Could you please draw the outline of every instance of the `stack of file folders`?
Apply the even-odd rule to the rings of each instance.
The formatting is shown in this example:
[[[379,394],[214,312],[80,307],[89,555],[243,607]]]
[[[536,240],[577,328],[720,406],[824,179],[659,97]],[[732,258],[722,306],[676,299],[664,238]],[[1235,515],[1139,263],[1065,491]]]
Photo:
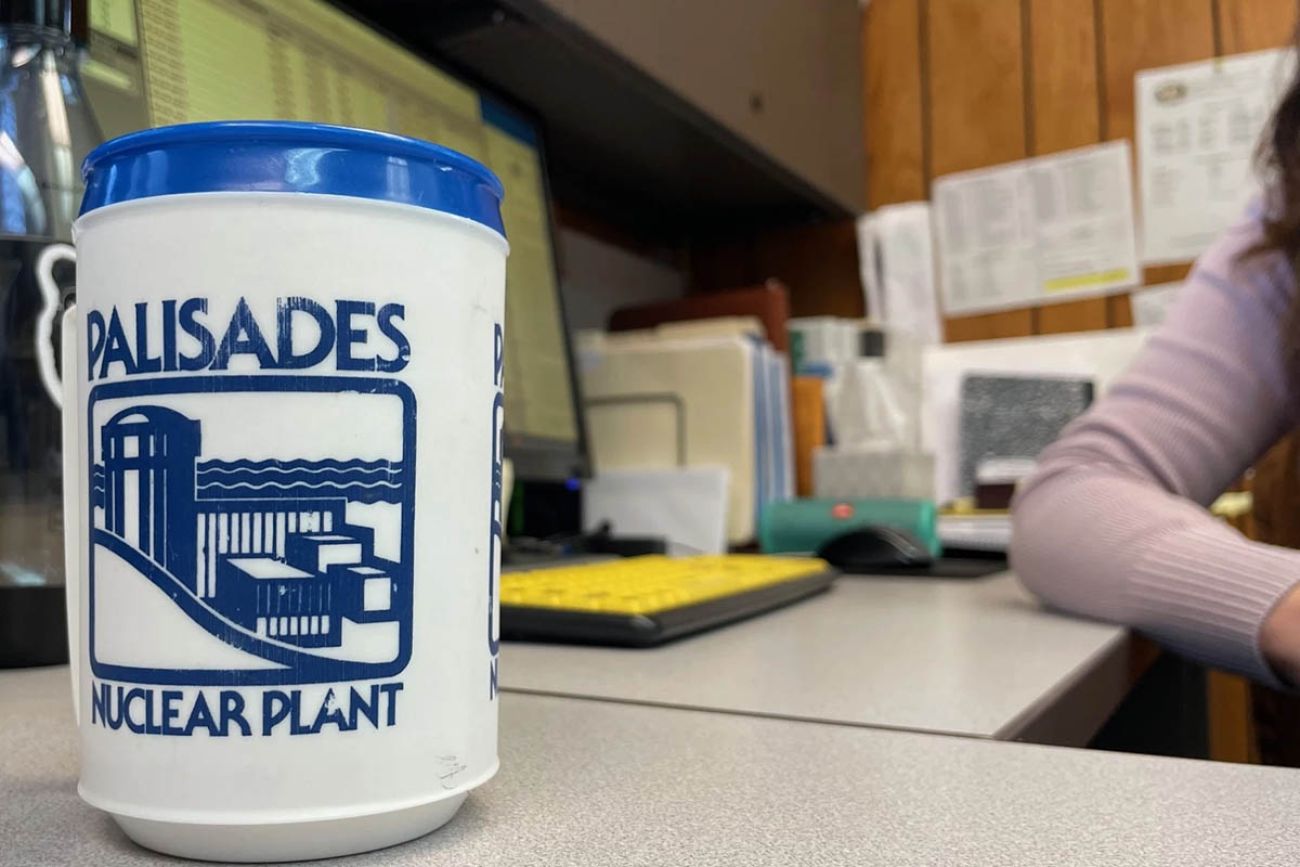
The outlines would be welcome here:
[[[726,524],[728,544],[743,545],[753,540],[759,512],[766,503],[794,496],[789,360],[762,337],[762,326],[751,317],[725,317],[661,325],[651,329],[613,334],[582,334],[579,341],[579,365],[593,460],[597,474],[613,470],[646,470],[696,466],[722,466],[729,475]]]

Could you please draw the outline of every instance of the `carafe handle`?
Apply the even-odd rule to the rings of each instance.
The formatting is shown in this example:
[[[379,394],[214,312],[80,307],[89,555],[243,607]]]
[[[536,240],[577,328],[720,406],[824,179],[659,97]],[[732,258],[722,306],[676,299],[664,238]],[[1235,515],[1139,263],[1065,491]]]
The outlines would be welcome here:
[[[38,256],[35,266],[36,281],[41,294],[42,306],[36,322],[34,340],[38,371],[43,385],[52,402],[59,407],[63,407],[63,390],[55,362],[52,335],[63,294],[53,277],[53,267],[58,261],[76,262],[76,253],[72,246],[60,243],[46,246]]]

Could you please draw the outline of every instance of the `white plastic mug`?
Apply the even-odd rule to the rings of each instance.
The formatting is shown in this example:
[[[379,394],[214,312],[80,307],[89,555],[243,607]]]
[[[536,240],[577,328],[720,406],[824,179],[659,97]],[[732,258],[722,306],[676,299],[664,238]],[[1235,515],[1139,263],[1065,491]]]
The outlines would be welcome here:
[[[76,225],[77,305],[64,319],[65,484],[72,666],[81,743],[80,794],[146,847],[182,856],[247,861],[303,859],[365,851],[412,838],[442,825],[497,768],[497,600],[501,514],[501,407],[505,242],[499,223],[500,182],[475,162],[435,146],[375,133],[302,124],[222,123],[154,130],[110,142],[87,159],[87,198]],[[52,352],[42,362],[53,389]],[[50,252],[44,271],[69,252]]]

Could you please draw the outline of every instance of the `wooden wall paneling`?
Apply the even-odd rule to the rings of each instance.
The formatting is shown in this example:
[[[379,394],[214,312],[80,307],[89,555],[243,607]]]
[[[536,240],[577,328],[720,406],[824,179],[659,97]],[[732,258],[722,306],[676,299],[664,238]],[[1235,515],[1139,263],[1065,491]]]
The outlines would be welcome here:
[[[924,153],[922,73],[923,66],[920,24],[922,13],[921,0],[872,0],[862,17],[864,55],[864,136],[867,166],[867,199],[872,209],[883,205],[925,199],[928,188]]]
[[[1031,308],[950,318],[945,321],[944,338],[946,342],[957,342],[1031,336],[1034,332],[1034,316],[1037,311]]]
[[[1215,55],[1214,0],[1096,0],[1100,17],[1102,80],[1105,98],[1102,116],[1102,136],[1105,141],[1126,136],[1132,141],[1135,129],[1134,76],[1138,70],[1210,58]],[[1109,298],[1109,322],[1112,327],[1132,325],[1131,305],[1126,294]],[[1145,285],[1182,279],[1189,269],[1190,264],[1145,269],[1144,280]]]
[[[1106,329],[1109,325],[1108,297],[1096,297],[1042,305],[1037,310],[1037,334],[1054,334]]]
[[[1031,147],[1034,154],[1045,154],[1095,144],[1101,139],[1100,106],[1098,87],[1096,18],[1092,4],[1075,0],[1028,0],[1030,46],[1028,51],[1031,113]]]
[[[1025,135],[1025,114],[1021,0],[929,0],[927,20],[929,72],[929,94],[932,176],[936,176],[1024,158],[1027,154]]]
[[[1100,141],[1101,124],[1097,59],[1096,15],[1092,4],[1069,0],[1027,0],[1025,7],[1028,18],[1028,70],[1030,122],[1030,150],[1032,155],[1046,154],[1094,144]],[[1102,297],[1044,305],[1037,313],[1037,333],[1057,333],[1104,329],[1108,323],[1107,300]]]
[[[931,177],[1021,159],[1028,155],[1026,137],[1024,45],[1021,0],[928,0],[924,16],[923,55],[928,61],[928,73],[925,77]],[[949,341],[1032,335],[1034,331],[1034,310],[1020,310],[948,319],[945,330]]]
[[[1221,54],[1233,54],[1279,47],[1290,43],[1294,34],[1297,15],[1297,0],[1217,0],[1215,5],[1219,38],[1219,46]]]

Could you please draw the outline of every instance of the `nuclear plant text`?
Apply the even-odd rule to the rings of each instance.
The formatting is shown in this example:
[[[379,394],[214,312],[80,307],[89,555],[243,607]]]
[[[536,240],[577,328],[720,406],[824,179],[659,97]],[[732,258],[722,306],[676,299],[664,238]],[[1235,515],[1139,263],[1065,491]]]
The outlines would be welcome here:
[[[136,734],[187,737],[197,735],[219,737],[296,736],[388,728],[398,724],[398,697],[404,686],[401,682],[372,683],[362,686],[277,689],[221,689],[140,687],[92,681],[90,706],[91,724],[112,730],[126,730]]]

